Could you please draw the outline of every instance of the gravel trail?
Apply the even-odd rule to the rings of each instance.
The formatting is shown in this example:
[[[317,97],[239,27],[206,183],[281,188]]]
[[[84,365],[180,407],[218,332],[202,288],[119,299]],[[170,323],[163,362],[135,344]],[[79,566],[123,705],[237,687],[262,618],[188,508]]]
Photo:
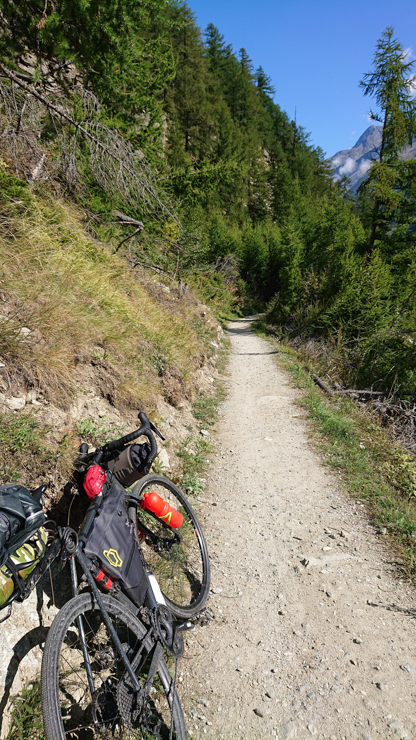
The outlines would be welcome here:
[[[416,739],[416,654],[414,590],[397,579],[393,557],[385,547],[383,539],[366,520],[364,504],[350,499],[310,446],[302,411],[294,402],[301,392],[293,388],[287,375],[277,367],[273,347],[251,333],[251,321],[246,319],[229,323],[232,350],[229,364],[228,397],[222,405],[215,440],[216,451],[199,511],[207,537],[212,566],[212,590],[209,605],[217,619],[188,633],[186,652],[179,665],[179,679],[190,738],[256,739],[305,740],[312,737],[333,740]]]

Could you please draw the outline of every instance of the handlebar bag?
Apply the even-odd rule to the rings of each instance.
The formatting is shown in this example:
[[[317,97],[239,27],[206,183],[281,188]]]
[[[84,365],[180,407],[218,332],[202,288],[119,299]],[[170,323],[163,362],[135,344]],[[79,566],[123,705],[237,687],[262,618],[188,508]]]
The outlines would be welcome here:
[[[137,443],[128,446],[116,457],[107,463],[107,467],[116,477],[119,482],[126,488],[127,488],[140,479],[149,473],[151,465],[148,461],[151,454],[151,448],[150,443],[146,442],[141,444]]]
[[[122,589],[137,606],[141,606],[145,600],[148,584],[141,551],[134,533],[134,526],[129,517],[125,501],[125,490],[116,480],[103,501],[100,509],[94,520],[91,528],[84,540],[85,544],[84,551],[87,557],[98,562],[105,574],[113,580],[120,582]]]
[[[6,562],[8,555],[19,547],[35,532],[41,527],[45,520],[45,516],[40,505],[35,500],[27,489],[20,485],[9,485],[0,485],[0,567]]]

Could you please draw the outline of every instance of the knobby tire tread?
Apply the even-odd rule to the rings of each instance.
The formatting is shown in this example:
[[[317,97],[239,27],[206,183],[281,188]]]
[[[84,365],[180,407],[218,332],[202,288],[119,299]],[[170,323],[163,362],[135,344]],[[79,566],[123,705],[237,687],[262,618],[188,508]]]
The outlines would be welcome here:
[[[65,732],[62,721],[59,694],[59,662],[66,634],[77,617],[92,609],[94,602],[92,594],[87,593],[72,598],[57,614],[49,630],[44,649],[41,672],[41,691],[43,719],[46,740],[67,740],[68,736]],[[148,630],[126,605],[107,595],[102,595],[105,607],[110,616],[116,616],[142,639]],[[173,716],[174,736],[175,740],[187,740],[187,732],[183,712],[176,690],[169,702]],[[158,674],[166,697],[172,686],[172,678],[166,664],[163,660],[159,665]],[[94,610],[99,611],[96,604]],[[137,731],[132,736],[137,737]],[[111,735],[105,734],[106,739]],[[120,737],[114,735],[110,737]]]

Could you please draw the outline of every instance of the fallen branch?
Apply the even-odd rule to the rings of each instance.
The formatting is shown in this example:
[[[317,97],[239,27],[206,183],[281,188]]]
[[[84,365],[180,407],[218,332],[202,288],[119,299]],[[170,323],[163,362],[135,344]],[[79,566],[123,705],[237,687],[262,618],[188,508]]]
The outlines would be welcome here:
[[[361,395],[376,396],[386,396],[389,394],[385,391],[384,391],[362,390],[344,389],[340,389],[334,392],[341,394]]]
[[[339,394],[343,395],[362,396],[387,396],[389,392],[383,391],[374,391],[370,389],[364,390],[346,389],[342,389],[337,382],[335,390],[329,387],[320,377],[315,374],[311,374],[312,378],[317,385],[327,393],[330,395]]]
[[[142,226],[138,228],[137,228],[134,232],[123,239],[117,246],[114,250],[114,253],[118,253],[117,252],[122,245],[124,243],[135,236],[136,235],[142,230],[143,226]]]
[[[137,261],[131,261],[130,264],[133,269],[138,266],[142,267],[145,269],[150,269],[160,274],[168,275],[171,276],[173,272],[165,270],[159,266],[155,265],[151,265],[151,264],[136,260]]]
[[[116,253],[122,245],[127,241],[131,239],[144,229],[144,223],[122,213],[118,211],[115,211],[114,214],[118,219],[117,223],[121,225],[132,225],[137,227],[134,232],[123,239],[117,246],[114,250],[114,253]]]
[[[113,211],[113,215],[117,217],[118,221],[115,223],[122,224],[126,224],[135,226],[140,230],[144,228],[143,222],[137,220],[118,211]]]
[[[61,109],[52,103],[35,89],[22,80],[13,72],[0,63],[0,69],[5,75],[28,93],[34,97],[49,109],[74,126],[98,146],[103,149],[112,156],[120,163],[119,159],[106,150],[109,149],[70,116]]]
[[[320,377],[315,374],[311,374],[311,376],[315,383],[329,395],[333,395],[334,391],[319,378]]]
[[[14,74],[16,77],[24,81],[29,82],[33,82],[33,77],[20,72],[15,71]],[[4,74],[5,77],[9,75]]]

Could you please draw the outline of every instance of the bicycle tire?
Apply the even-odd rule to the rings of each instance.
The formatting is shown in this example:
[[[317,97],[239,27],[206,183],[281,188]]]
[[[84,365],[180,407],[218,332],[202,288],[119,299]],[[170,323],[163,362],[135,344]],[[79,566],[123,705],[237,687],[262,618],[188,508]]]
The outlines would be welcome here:
[[[43,720],[46,740],[138,740],[144,738],[156,737],[164,740],[170,738],[170,725],[173,720],[173,737],[177,740],[187,740],[186,726],[178,695],[173,689],[173,681],[165,661],[161,661],[149,700],[145,701],[144,712],[133,708],[135,693],[131,689],[125,668],[113,646],[101,613],[91,594],[87,593],[72,598],[57,614],[46,639],[41,668],[41,693]],[[140,669],[134,668],[143,687],[147,674],[146,662],[155,643],[148,638],[143,641],[148,629],[127,606],[107,595],[102,595],[103,602],[131,663],[139,648],[144,648],[140,661]],[[89,685],[79,632],[79,617],[82,621],[95,688],[94,699]]]
[[[162,476],[151,474],[141,479],[134,487],[133,492],[140,497],[147,491],[155,491],[168,503],[181,513],[185,520],[178,530],[173,530],[160,519],[143,509],[136,509],[138,531],[143,523],[157,538],[156,544],[145,534],[140,538],[141,546],[144,558],[151,572],[155,575],[169,609],[177,617],[186,619],[193,616],[203,608],[208,598],[210,585],[210,566],[207,545],[197,517],[187,498],[175,484]],[[182,540],[178,543],[176,531]]]

